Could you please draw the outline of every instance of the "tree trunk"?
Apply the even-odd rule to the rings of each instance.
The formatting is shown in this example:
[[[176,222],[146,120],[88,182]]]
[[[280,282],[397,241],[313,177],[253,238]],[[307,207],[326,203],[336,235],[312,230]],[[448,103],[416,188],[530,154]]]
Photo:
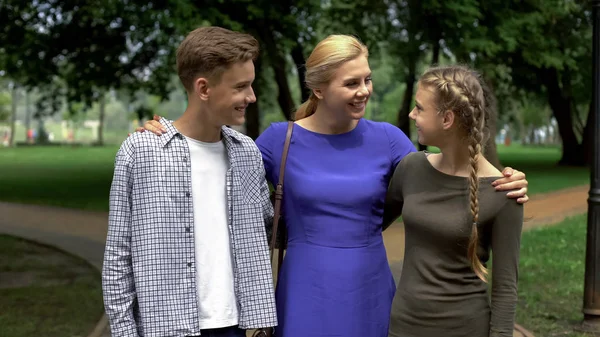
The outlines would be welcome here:
[[[8,146],[14,146],[14,142],[16,126],[17,105],[18,97],[18,88],[16,83],[13,83],[12,92],[11,112],[10,127],[10,136]]]
[[[29,136],[29,131],[31,128],[31,110],[29,98],[29,93],[27,89],[25,89],[25,108],[26,112],[25,121],[26,143],[27,142],[33,141],[33,139],[29,139],[28,134]]]
[[[136,110],[136,114],[138,118],[138,125],[139,127],[143,127],[144,125],[143,117],[143,113],[139,110]]]
[[[98,132],[97,136],[97,140],[96,144],[101,146],[104,145],[103,133],[105,116],[105,110],[106,100],[104,92],[102,92],[100,96],[99,105],[99,122],[97,132]]]
[[[501,171],[503,167],[498,157],[496,141],[498,118],[498,109],[496,95],[495,97],[494,82],[489,80],[485,80],[487,85],[484,89],[484,96],[486,101],[485,112],[488,116],[487,126],[488,138],[483,148],[484,157],[494,166]],[[510,138],[508,139],[512,141],[512,129],[508,128],[505,136]]]
[[[256,80],[253,86],[254,92],[258,100],[254,103],[249,105],[246,111],[246,135],[250,137],[254,140],[259,137],[260,129],[260,123],[259,104],[258,97],[260,97],[260,93],[263,85],[262,80],[262,58],[259,57],[255,62],[255,66]]]
[[[248,106],[246,113],[246,135],[256,141],[260,133],[259,105],[258,100],[257,102]]]
[[[436,66],[439,62],[440,52],[440,48],[439,37],[433,41],[432,44],[432,54],[431,67]],[[427,150],[427,146],[419,143],[418,146],[418,150],[421,151]],[[494,145],[494,153],[495,151],[495,143]],[[412,97],[410,99],[412,102]]]
[[[295,105],[291,96],[289,84],[287,81],[287,73],[283,58],[279,57],[274,57],[278,59],[272,66],[275,74],[275,78],[278,88],[278,103],[281,109],[283,114],[287,120],[291,120],[292,114],[295,110]]]
[[[494,166],[500,170],[504,169],[499,159],[497,151],[497,147],[495,139],[495,135],[497,134],[497,118],[490,118],[488,122],[489,136],[485,144],[483,149],[484,157]]]
[[[528,127],[528,139],[527,144],[530,145],[534,145],[535,143],[534,127],[530,124]]]
[[[297,42],[291,51],[291,55],[293,59],[297,69],[298,75],[299,86],[301,93],[301,102],[304,102],[308,100],[310,93],[310,89],[306,88],[305,81],[305,60],[303,52],[303,49],[301,44]]]
[[[583,148],[578,141],[573,129],[572,116],[572,109],[571,98],[561,90],[559,83],[558,73],[556,69],[548,69],[544,71],[545,82],[548,92],[548,101],[558,125],[559,132],[562,142],[562,156],[559,162],[560,165],[569,165],[580,166],[584,165],[584,159]]]
[[[283,62],[283,58],[275,57],[275,59],[280,59],[275,61],[271,64],[275,74],[275,80],[277,84],[278,88],[278,103],[280,107],[283,114],[287,120],[291,120],[292,114],[295,110],[295,105],[291,96],[290,88],[287,79],[287,74],[285,64],[281,62]]]
[[[524,146],[527,142],[527,130],[523,121],[523,119],[520,115],[517,119],[518,124],[519,128],[519,138],[521,141]]]
[[[399,110],[397,119],[398,123],[398,127],[404,132],[410,140],[410,120],[409,118],[410,108],[414,93],[414,89],[416,77],[416,59],[409,62],[408,67],[409,67],[407,76],[405,81],[406,87],[403,98],[402,104]]]
[[[431,66],[435,66],[438,65],[439,62],[440,52],[441,47],[440,46],[439,40],[437,40],[433,42],[432,51],[432,59]]]
[[[285,58],[277,47],[277,45],[273,33],[265,22],[263,22],[258,24],[258,33],[262,41],[264,41],[266,50],[269,57],[270,64],[274,72],[274,78],[278,87],[278,95],[277,100],[283,114],[287,120],[291,120],[293,111],[296,109],[291,94],[289,84],[287,80],[286,62]]]

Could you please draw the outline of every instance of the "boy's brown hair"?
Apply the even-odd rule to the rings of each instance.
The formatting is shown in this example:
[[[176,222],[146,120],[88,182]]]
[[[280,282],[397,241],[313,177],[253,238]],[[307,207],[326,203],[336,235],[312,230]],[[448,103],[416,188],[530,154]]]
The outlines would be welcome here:
[[[219,27],[212,26],[197,28],[189,33],[177,49],[176,60],[178,76],[187,91],[192,91],[194,81],[200,76],[205,77],[218,83],[223,72],[231,65],[238,62],[245,62],[249,60],[255,61],[259,54],[259,46],[258,42],[255,38],[248,34],[233,31]]]

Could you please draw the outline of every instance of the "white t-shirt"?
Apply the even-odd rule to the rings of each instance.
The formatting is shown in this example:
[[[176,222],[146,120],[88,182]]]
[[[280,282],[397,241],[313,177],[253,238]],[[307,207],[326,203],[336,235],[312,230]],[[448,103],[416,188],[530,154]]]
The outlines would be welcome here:
[[[234,288],[233,263],[228,218],[226,184],[226,175],[229,165],[226,149],[223,142],[209,143],[202,142],[186,137],[190,152],[192,194],[194,213],[194,226],[196,273],[200,322],[200,329],[211,329],[238,325],[238,308]]]

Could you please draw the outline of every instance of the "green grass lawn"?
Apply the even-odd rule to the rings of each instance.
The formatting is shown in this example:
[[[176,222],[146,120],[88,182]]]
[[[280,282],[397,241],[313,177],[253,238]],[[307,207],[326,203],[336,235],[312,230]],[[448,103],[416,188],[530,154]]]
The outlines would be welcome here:
[[[516,144],[509,147],[499,146],[498,151],[501,163],[505,166],[509,166],[520,171],[525,172],[529,185],[529,195],[554,191],[559,189],[587,184],[590,182],[590,172],[589,168],[581,167],[568,167],[556,165],[561,156],[561,152],[560,148],[552,147],[526,147]]]
[[[119,146],[102,147],[23,147],[8,149],[0,149],[0,200],[13,202],[43,204],[102,211],[108,210],[108,198],[113,169],[114,158]],[[514,145],[510,147],[499,146],[499,153],[502,163],[525,172],[529,183],[529,194],[543,193],[567,187],[582,185],[589,182],[589,168],[559,167],[555,164],[560,157],[560,148],[530,148]]]
[[[90,333],[103,313],[101,285],[99,272],[91,266],[79,259],[51,248],[8,236],[0,235],[0,324],[1,336],[6,337],[40,336],[55,337],[85,337]]]
[[[521,247],[519,286],[519,301],[516,320],[536,336],[551,337],[573,337],[590,336],[574,331],[574,327],[581,323],[583,316],[582,312],[586,237],[586,227],[587,215],[586,214],[570,218],[555,226],[531,230],[523,233]]]
[[[5,201],[24,203],[44,204],[91,210],[107,210],[110,186],[112,179],[115,154],[119,147],[18,147],[20,148],[0,149],[0,200]]]

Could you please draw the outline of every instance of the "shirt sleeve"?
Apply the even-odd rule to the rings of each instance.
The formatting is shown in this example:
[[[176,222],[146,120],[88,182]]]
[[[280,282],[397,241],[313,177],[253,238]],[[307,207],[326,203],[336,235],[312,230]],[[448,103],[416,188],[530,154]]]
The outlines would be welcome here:
[[[266,177],[266,173],[264,164],[264,160],[258,148],[257,150],[258,164],[258,168],[261,180],[260,185],[261,202],[267,237],[268,241],[270,238],[270,234],[272,231],[274,212],[273,205],[271,199],[271,194]]]
[[[133,150],[131,144],[126,140],[116,155],[114,174],[110,192],[110,203],[108,233],[106,243],[102,274],[102,284],[105,309],[110,322],[111,334],[115,337],[127,337],[138,336],[133,309],[136,304],[136,298],[131,255],[131,222],[133,175]]]
[[[523,221],[523,206],[511,200],[507,200],[504,206],[498,213],[494,221],[492,231],[492,280],[490,337],[512,337],[517,303],[517,295],[518,271],[520,251],[520,244]]]
[[[392,162],[392,167],[396,167],[401,160],[407,155],[412,152],[416,152],[417,151],[414,145],[411,141],[401,129],[395,126],[388,123],[384,123],[385,130],[387,134],[390,144],[390,154]]]

